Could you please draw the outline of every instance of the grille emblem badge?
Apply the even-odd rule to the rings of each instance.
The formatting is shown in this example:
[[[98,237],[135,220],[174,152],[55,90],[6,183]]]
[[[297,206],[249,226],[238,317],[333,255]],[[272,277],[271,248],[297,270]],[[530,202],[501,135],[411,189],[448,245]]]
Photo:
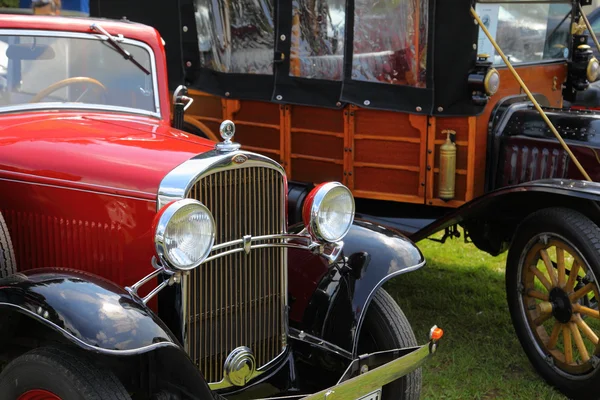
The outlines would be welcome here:
[[[243,386],[255,375],[256,369],[255,358],[250,348],[241,345],[232,351],[227,358],[224,364],[224,376],[227,381],[236,386]]]
[[[233,157],[232,160],[235,164],[241,164],[245,163],[248,159],[248,158],[246,155],[242,154],[238,154]]]

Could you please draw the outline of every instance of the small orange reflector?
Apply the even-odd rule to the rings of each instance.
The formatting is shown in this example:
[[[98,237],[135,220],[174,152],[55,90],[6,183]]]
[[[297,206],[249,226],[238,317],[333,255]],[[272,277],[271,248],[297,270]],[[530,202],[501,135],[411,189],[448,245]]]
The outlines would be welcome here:
[[[430,333],[431,340],[435,340],[436,341],[442,338],[444,334],[444,332],[441,328],[437,327],[436,327],[431,330],[431,335]]]

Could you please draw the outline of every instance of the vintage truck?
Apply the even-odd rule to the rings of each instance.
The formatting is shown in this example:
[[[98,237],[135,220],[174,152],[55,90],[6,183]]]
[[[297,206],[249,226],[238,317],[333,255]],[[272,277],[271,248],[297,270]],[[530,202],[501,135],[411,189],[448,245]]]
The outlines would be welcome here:
[[[178,120],[186,131],[218,141],[218,126],[223,118],[236,122],[238,135],[246,148],[277,159],[286,170],[292,194],[309,191],[312,185],[332,180],[342,182],[355,196],[359,213],[375,216],[381,225],[394,226],[416,242],[444,230],[444,239],[457,236],[459,224],[477,247],[494,255],[509,251],[506,273],[507,298],[515,329],[528,357],[542,376],[572,398],[598,392],[600,385],[598,282],[600,275],[600,185],[596,183],[600,178],[600,114],[568,107],[598,77],[599,63],[593,56],[582,12],[586,0],[453,0],[347,0],[179,0],[176,6],[164,7],[159,0],[135,1],[91,0],[91,15],[144,22],[157,28],[165,40],[171,89],[185,85],[193,102]],[[300,211],[292,212],[299,221]]]
[[[285,169],[268,157],[243,150],[234,141],[235,125],[224,120],[219,131],[223,139],[218,144],[171,127],[171,106],[185,102],[185,96],[169,97],[164,42],[154,28],[130,22],[44,16],[0,15],[0,209],[4,218],[0,222],[0,398],[14,400],[145,399],[255,399],[278,396],[288,399],[418,399],[421,386],[420,366],[435,352],[443,331],[436,327],[417,340],[401,309],[381,287],[388,279],[423,267],[423,255],[408,238],[367,220],[355,219],[355,202],[349,188],[332,180],[301,196],[289,196]],[[288,214],[300,208],[304,215],[303,223],[288,225]]]

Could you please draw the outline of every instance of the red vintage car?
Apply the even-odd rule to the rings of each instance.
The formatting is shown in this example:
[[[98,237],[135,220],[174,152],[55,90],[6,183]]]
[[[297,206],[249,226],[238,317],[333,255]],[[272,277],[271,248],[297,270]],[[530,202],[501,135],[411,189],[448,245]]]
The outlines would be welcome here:
[[[434,352],[442,330],[432,328],[428,343],[420,347],[401,309],[381,287],[389,278],[421,268],[425,261],[413,243],[396,232],[363,220],[354,219],[354,200],[347,187],[331,181],[310,190],[289,191],[283,167],[267,157],[242,150],[232,139],[236,128],[227,120],[220,126],[224,142],[216,144],[171,127],[171,106],[179,113],[189,100],[179,92],[172,101],[168,90],[164,43],[155,29],[139,24],[101,20],[5,15],[0,20],[0,208],[6,222],[0,220],[0,314],[1,356],[0,391],[3,399],[155,399],[264,398],[275,394],[310,399],[418,399],[421,381],[419,366]],[[288,226],[288,214],[303,214],[303,223]]]

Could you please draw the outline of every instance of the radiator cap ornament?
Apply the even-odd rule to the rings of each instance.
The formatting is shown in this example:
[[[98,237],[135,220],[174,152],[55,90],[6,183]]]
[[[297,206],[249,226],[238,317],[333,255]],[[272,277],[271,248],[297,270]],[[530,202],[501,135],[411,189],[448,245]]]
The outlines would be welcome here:
[[[233,136],[234,138],[236,128],[234,123],[230,120],[226,120],[221,123],[220,128],[220,134],[224,141],[216,144],[215,148],[222,152],[229,152],[237,150],[240,148],[240,144],[232,142]]]
[[[224,364],[224,376],[227,381],[236,386],[245,386],[251,378],[255,375],[256,369],[255,358],[250,348],[244,346],[240,346],[232,351],[227,358]]]

